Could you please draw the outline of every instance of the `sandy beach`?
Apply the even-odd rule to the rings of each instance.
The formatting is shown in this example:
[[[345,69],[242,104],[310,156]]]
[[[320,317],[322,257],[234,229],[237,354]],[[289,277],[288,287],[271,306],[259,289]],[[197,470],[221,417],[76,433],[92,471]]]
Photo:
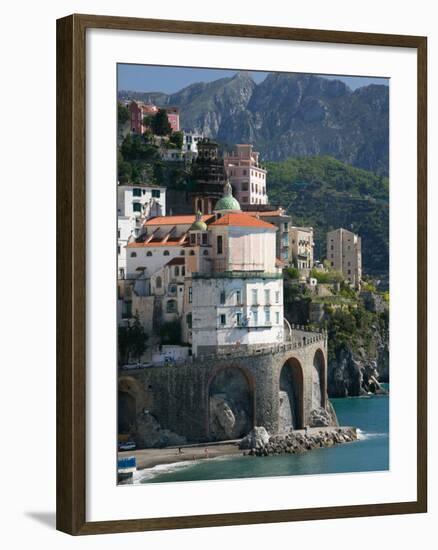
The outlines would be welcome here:
[[[170,447],[159,449],[145,449],[130,451],[124,451],[118,453],[119,458],[130,456],[135,456],[137,463],[137,470],[146,469],[159,465],[195,460],[214,458],[222,456],[235,455],[242,455],[244,451],[238,448],[239,439],[235,441],[223,442],[217,444],[211,443],[193,446],[181,446],[181,453],[178,447]]]

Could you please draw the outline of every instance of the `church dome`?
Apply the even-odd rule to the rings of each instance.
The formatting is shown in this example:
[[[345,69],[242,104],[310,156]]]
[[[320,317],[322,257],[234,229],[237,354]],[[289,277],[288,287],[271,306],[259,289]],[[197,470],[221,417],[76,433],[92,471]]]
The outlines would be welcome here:
[[[196,216],[196,218],[194,222],[191,226],[189,230],[192,231],[206,231],[207,227],[206,223],[202,221],[202,215],[199,211]]]
[[[219,212],[224,211],[239,211],[241,210],[239,202],[233,197],[232,192],[232,188],[229,182],[226,182],[224,190],[224,196],[216,202],[215,211]]]

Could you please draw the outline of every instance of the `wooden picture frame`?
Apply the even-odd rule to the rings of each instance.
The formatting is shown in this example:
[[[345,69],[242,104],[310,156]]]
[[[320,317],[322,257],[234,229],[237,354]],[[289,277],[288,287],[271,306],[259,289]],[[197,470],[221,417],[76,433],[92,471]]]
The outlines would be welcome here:
[[[427,508],[427,398],[427,313],[426,308],[427,262],[427,41],[425,37],[255,26],[86,15],[71,15],[57,21],[57,529],[75,535],[230,525],[253,524],[426,512]],[[236,37],[398,47],[415,49],[417,53],[418,176],[417,183],[418,243],[417,264],[418,268],[417,419],[417,500],[408,502],[255,512],[91,522],[86,522],[86,346],[86,294],[85,290],[86,264],[85,244],[86,236],[85,201],[85,131],[86,115],[85,102],[86,58],[85,33],[91,28]]]

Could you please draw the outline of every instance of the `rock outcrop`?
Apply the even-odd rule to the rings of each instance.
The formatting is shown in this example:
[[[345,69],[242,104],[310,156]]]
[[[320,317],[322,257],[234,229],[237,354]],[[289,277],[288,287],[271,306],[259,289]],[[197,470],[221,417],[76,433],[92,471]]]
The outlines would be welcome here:
[[[316,429],[304,432],[291,432],[287,434],[277,435],[271,436],[266,444],[257,447],[251,448],[248,454],[252,456],[269,456],[287,454],[299,454],[314,449],[324,447],[329,447],[343,443],[354,442],[357,438],[356,429],[347,427],[345,428],[336,428],[316,430]]]
[[[148,412],[142,412],[137,417],[137,429],[135,435],[135,441],[138,448],[160,448],[177,445],[183,445],[187,443],[186,438],[175,433],[167,429],[163,429],[154,416]]]
[[[246,411],[241,407],[228,398],[227,394],[215,394],[210,397],[210,434],[214,440],[227,440],[236,439],[242,436],[247,430],[249,426],[249,420]]]
[[[270,437],[268,433],[264,427],[254,427],[241,441],[239,444],[239,449],[246,449],[261,448],[268,444]]]

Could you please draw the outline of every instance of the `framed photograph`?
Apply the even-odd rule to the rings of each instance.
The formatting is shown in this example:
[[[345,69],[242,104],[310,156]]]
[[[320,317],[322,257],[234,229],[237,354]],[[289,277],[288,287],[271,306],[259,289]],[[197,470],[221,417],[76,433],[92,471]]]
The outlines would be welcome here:
[[[425,37],[82,15],[73,15],[57,21],[57,528],[73,535],[426,512],[427,508],[426,373],[427,58]]]

